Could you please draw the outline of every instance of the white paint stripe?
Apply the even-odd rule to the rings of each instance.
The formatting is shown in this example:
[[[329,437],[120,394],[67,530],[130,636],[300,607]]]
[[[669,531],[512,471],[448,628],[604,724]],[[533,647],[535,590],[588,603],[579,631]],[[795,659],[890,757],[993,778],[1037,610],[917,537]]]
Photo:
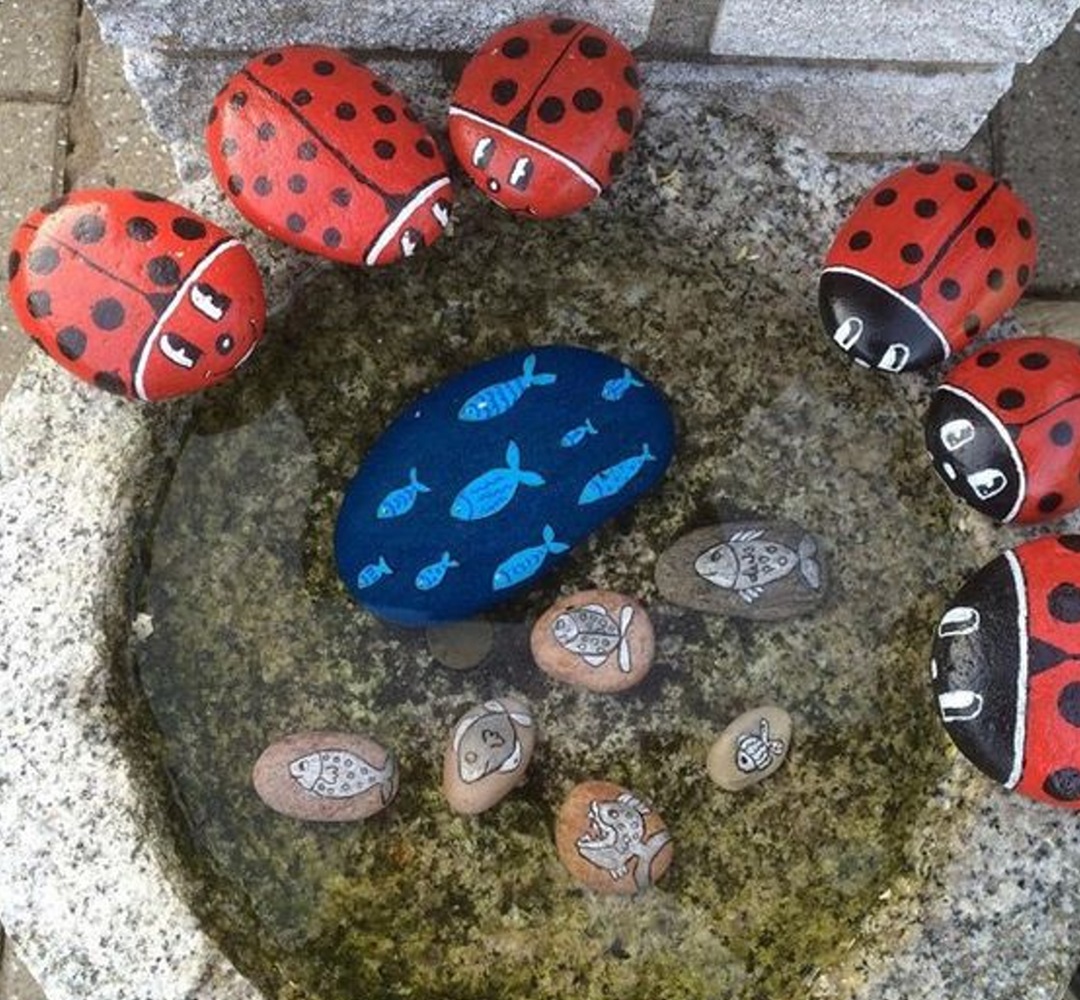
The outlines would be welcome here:
[[[365,264],[370,266],[374,264],[384,249],[397,235],[419,205],[423,203],[432,193],[450,185],[450,178],[444,175],[429,184],[416,195],[409,202],[382,231],[365,257]]]
[[[484,117],[457,106],[452,105],[449,110],[450,116],[461,116],[503,135],[518,141],[545,154],[566,167],[598,194],[602,192],[602,184],[579,164],[552,148]]]
[[[1002,519],[1003,524],[1009,522],[1018,514],[1026,492],[1026,475],[1022,458],[1005,426],[998,417],[977,398],[965,390],[948,384],[938,386],[938,391],[947,391],[965,400],[982,414],[990,423],[1006,446],[1018,475],[1019,484],[1017,496],[1012,507],[1006,516]]]
[[[1023,771],[1026,730],[1027,699],[1029,666],[1028,661],[1028,611],[1023,571],[1013,550],[1007,550],[1004,554],[1012,573],[1018,607],[1017,620],[1018,642],[1018,658],[1016,704],[1016,722],[1014,734],[1012,769],[1004,787],[1011,789],[1017,784]]]
[[[152,328],[145,344],[137,366],[134,378],[134,388],[137,396],[142,400],[146,400],[144,377],[151,353],[156,345],[164,326],[189,293],[191,288],[214,262],[226,251],[241,244],[239,240],[230,239],[219,244],[199,262],[179,288]]]
[[[905,298],[895,289],[869,274],[856,269],[843,266],[833,266],[823,269],[822,274],[831,273],[840,273],[855,276],[863,279],[885,292],[898,302],[912,311],[920,318],[938,339],[944,352],[944,358],[948,358],[952,352],[949,342],[935,322],[916,304]]]

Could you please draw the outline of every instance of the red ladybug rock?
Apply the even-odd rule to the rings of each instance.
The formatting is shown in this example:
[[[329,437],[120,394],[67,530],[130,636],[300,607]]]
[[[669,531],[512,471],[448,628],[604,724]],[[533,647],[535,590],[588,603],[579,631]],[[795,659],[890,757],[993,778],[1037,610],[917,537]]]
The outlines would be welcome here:
[[[1023,544],[990,562],[964,584],[940,620],[934,641],[931,667],[933,687],[946,729],[958,748],[982,771],[1009,788],[1044,802],[1080,809],[1080,535],[1046,536]]]
[[[451,144],[466,173],[492,200],[510,211],[546,218],[567,215],[587,205],[609,185],[619,171],[640,119],[639,79],[636,64],[629,50],[610,34],[587,22],[563,17],[541,17],[516,23],[489,38],[466,66],[451,104],[449,130]]]
[[[1016,303],[1031,278],[1036,256],[1035,229],[1029,209],[1007,184],[962,162],[919,163],[888,176],[864,197],[838,233],[828,253],[819,284],[819,306],[826,330],[857,364],[893,372],[923,368],[941,361],[989,326]]]
[[[209,156],[217,180],[244,216],[272,236],[305,251],[353,264],[385,264],[407,257],[436,240],[448,223],[452,193],[444,159],[431,135],[418,120],[403,96],[364,66],[336,48],[298,44],[255,56],[223,86],[211,108],[206,134]]]
[[[936,469],[951,490],[975,508],[998,521],[1037,522],[1060,516],[1080,505],[1080,346],[1053,337],[1027,337],[993,343],[959,362],[931,398],[925,425],[926,444]]]
[[[9,295],[15,314],[25,331],[55,360],[77,376],[111,392],[131,398],[159,400],[194,392],[223,380],[250,355],[263,334],[266,304],[257,265],[241,243],[220,227],[157,195],[133,190],[89,189],[73,192],[34,211],[15,232],[9,259]]]

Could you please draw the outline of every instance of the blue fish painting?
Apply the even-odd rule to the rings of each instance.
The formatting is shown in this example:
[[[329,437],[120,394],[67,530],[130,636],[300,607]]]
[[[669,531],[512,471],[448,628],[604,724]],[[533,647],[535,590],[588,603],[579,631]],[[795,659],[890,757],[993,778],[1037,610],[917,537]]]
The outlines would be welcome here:
[[[385,576],[391,575],[393,571],[386,561],[384,557],[380,556],[377,562],[365,565],[357,575],[357,589],[365,589],[377,583]]]
[[[425,566],[417,574],[414,582],[417,589],[424,591],[432,590],[442,583],[448,569],[461,566],[459,562],[451,558],[450,552],[446,551],[437,562]]]
[[[503,468],[494,468],[474,479],[461,489],[450,507],[450,515],[457,520],[472,521],[492,516],[510,503],[520,485],[537,487],[545,484],[545,479],[538,473],[520,469],[520,451],[515,441],[509,441],[505,457],[507,466]]]
[[[414,467],[409,470],[409,483],[388,493],[377,506],[376,516],[380,519],[387,519],[402,516],[411,510],[419,493],[431,493],[430,489],[418,480],[417,469]]]
[[[604,383],[601,393],[602,398],[608,401],[613,402],[620,400],[633,387],[641,387],[645,384],[636,378],[630,370],[624,367],[622,376],[608,380]]]
[[[549,554],[557,554],[567,551],[570,546],[564,543],[556,541],[554,531],[550,525],[545,525],[543,529],[543,543],[520,550],[499,564],[493,575],[492,589],[496,591],[509,588],[535,575],[540,569]]]
[[[584,441],[587,436],[599,434],[597,430],[593,425],[590,419],[586,419],[585,423],[573,428],[565,433],[560,440],[560,446],[564,448],[574,447]]]
[[[543,386],[555,383],[558,376],[552,373],[534,374],[536,359],[535,354],[529,354],[524,361],[522,375],[509,380],[489,385],[469,397],[461,407],[458,414],[458,420],[470,422],[485,421],[496,417],[511,409],[530,386]]]
[[[584,486],[577,501],[578,505],[586,505],[617,494],[635,477],[646,461],[656,461],[655,456],[650,452],[648,443],[644,443],[641,453],[625,459],[595,474]]]

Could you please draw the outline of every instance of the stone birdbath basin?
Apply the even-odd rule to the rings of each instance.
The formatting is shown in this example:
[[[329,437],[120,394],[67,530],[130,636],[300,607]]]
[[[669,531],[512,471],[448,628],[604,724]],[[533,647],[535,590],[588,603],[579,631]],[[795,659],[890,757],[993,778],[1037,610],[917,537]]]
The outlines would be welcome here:
[[[819,330],[813,293],[816,262],[870,171],[829,160],[688,97],[658,94],[626,178],[587,213],[546,227],[518,224],[466,191],[448,237],[410,265],[386,271],[323,270],[247,231],[208,184],[193,184],[173,196],[246,236],[263,266],[277,311],[263,349],[233,383],[190,403],[139,408],[76,384],[42,357],[29,365],[0,411],[0,917],[52,1000],[152,998],[547,997],[1059,998],[1078,957],[1080,840],[1074,816],[1006,796],[955,754],[938,722],[926,672],[935,618],[964,576],[1021,536],[986,525],[951,502],[922,455],[920,418],[930,379],[881,379],[850,368]],[[352,605],[334,576],[329,539],[342,490],[363,451],[409,398],[469,363],[512,347],[548,342],[581,344],[623,356],[665,390],[679,423],[680,448],[662,488],[584,545],[562,573],[493,615],[494,649],[474,671],[455,672],[435,662],[421,633],[385,628]],[[662,602],[652,581],[656,555],[677,536],[715,519],[783,516],[821,537],[832,584],[818,612],[777,624],[712,618]],[[332,830],[270,814],[250,790],[250,766],[266,743],[299,727],[372,730],[401,757],[402,790],[390,810],[366,823]],[[663,883],[636,903],[591,897],[574,888],[553,857],[551,816],[570,783],[609,776],[658,803],[676,839],[676,862]],[[622,696],[588,696],[554,684],[529,664],[528,626],[557,595],[588,584],[639,594],[655,619],[659,656],[646,685]],[[544,729],[527,784],[493,812],[471,821],[450,815],[437,790],[441,746],[452,720],[470,703],[505,692],[528,697]],[[785,706],[796,723],[790,758],[774,778],[735,796],[705,779],[706,748],[731,717],[765,701]]]

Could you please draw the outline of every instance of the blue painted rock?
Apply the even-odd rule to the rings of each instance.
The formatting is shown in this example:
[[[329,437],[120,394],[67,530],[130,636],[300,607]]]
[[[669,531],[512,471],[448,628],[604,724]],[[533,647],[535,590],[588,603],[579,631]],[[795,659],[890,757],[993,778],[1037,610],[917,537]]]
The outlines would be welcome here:
[[[660,479],[673,453],[674,433],[670,411],[661,393],[637,372],[613,358],[581,348],[548,346],[522,349],[482,363],[454,377],[409,405],[369,451],[348,489],[338,519],[334,546],[338,570],[355,599],[379,617],[408,626],[465,619],[532,585],[557,566],[576,545],[609,518],[629,506]]]

